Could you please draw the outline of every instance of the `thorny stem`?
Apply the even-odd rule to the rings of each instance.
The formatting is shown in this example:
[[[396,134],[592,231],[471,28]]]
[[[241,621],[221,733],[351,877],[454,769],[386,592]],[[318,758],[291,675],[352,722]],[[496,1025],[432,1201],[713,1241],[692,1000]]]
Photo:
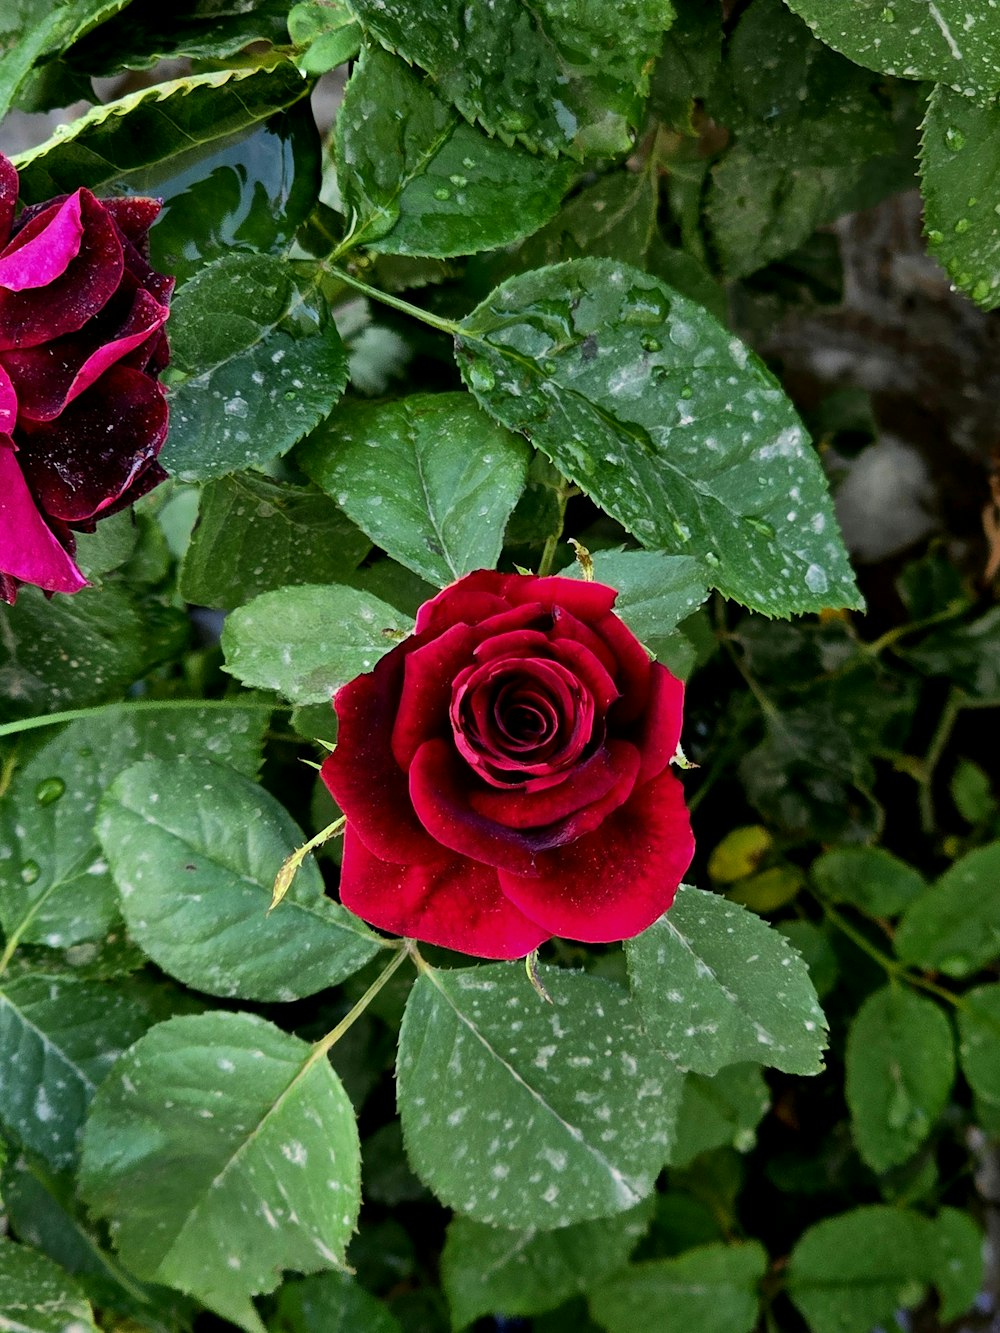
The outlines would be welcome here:
[[[387,983],[409,955],[408,941],[387,942],[387,945],[395,950],[395,956],[388,964],[346,1015],[330,1032],[314,1045],[312,1053],[313,1058],[319,1058],[328,1052],[361,1015],[379,992]]]

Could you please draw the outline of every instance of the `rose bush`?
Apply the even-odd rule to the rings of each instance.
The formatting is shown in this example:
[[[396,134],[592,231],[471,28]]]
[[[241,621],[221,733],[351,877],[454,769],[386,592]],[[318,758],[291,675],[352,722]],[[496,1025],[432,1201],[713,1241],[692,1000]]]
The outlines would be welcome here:
[[[128,506],[166,477],[156,458],[167,431],[168,407],[157,377],[169,359],[164,328],[174,281],[151,269],[146,235],[161,206],[156,199],[130,197],[98,201],[87,188],[23,210],[14,222],[19,176],[10,162],[0,154],[0,599],[13,603],[19,583],[35,584],[50,592],[76,593],[87,582],[74,561],[74,530],[93,531],[96,519]]]
[[[514,959],[555,935],[596,943],[628,938],[645,929],[669,907],[694,850],[681,784],[670,770],[681,728],[683,685],[655,661],[612,610],[617,592],[608,586],[571,579],[479,571],[457,581],[419,610],[414,634],[335,694],[340,737],[321,774],[347,818],[341,884],[342,902],[367,921],[389,931],[485,957]]]

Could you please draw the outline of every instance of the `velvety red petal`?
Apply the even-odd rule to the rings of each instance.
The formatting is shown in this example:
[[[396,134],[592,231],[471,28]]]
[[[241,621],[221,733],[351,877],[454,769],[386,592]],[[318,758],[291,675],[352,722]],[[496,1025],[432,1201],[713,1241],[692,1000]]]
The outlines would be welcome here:
[[[5,246],[9,236],[15,210],[19,185],[18,173],[7,157],[0,153],[0,247]]]
[[[86,586],[86,580],[66,550],[44,520],[28,488],[11,442],[0,439],[0,569],[4,574],[53,592],[74,593]]]
[[[0,435],[5,436],[12,435],[16,425],[18,410],[18,398],[13,384],[4,366],[0,363]]]
[[[67,407],[60,416],[50,423],[31,423],[31,429],[24,434],[21,462],[25,474],[45,513],[72,523],[94,516],[118,499],[155,458],[167,431],[168,410],[160,385],[141,372],[114,365],[96,384]]]
[[[103,206],[126,238],[143,256],[147,258],[148,231],[162,209],[162,203],[159,199],[142,196],[125,196],[102,200]]]
[[[650,684],[645,711],[635,726],[633,738],[638,746],[642,760],[637,782],[642,784],[662,771],[673,758],[679,744],[683,718],[684,685],[661,664],[651,663]]]
[[[550,933],[522,914],[500,891],[495,870],[458,857],[429,864],[399,865],[379,860],[369,851],[348,822],[344,842],[340,894],[343,905],[369,923],[386,931],[484,958],[512,959],[524,956],[548,939]]]
[[[621,697],[612,712],[612,721],[618,725],[630,723],[645,710],[648,691],[650,687],[652,660],[647,651],[627,626],[616,615],[609,615],[593,626],[613,655],[617,666],[616,675]]]
[[[505,827],[525,830],[545,828],[558,824],[562,825],[561,835],[567,839],[578,836],[594,827],[593,819],[601,819],[608,809],[625,802],[634,787],[639,767],[639,754],[634,745],[620,741],[610,741],[607,745],[563,775],[561,782],[539,788],[529,783],[523,789],[502,791],[496,788],[469,790],[468,803],[475,812]],[[614,797],[610,806],[605,803],[613,793]]]
[[[130,507],[168,478],[168,473],[154,460],[136,477],[128,488],[117,498],[100,511],[99,517],[103,519]],[[96,523],[93,519],[80,523],[73,523],[72,528],[94,531]]]
[[[421,606],[417,615],[415,629],[418,634],[430,630],[438,632],[460,623],[475,625],[488,618],[511,609],[500,594],[498,582],[504,578],[493,571],[476,571],[443,589],[441,593]]]
[[[625,804],[607,816],[595,831],[560,849],[537,856],[534,875],[515,874],[501,868],[498,875],[505,895],[523,912],[546,927],[553,935],[598,944],[628,938],[640,933],[668,909],[695,850],[681,784],[669,769],[637,790]]]
[[[88,190],[79,192],[83,230],[78,252],[62,273],[43,287],[15,292],[0,288],[0,349],[32,346],[77,331],[106,304],[118,287],[124,270],[123,251],[117,228],[102,206]],[[46,229],[51,208],[33,216],[16,234],[5,253],[26,245]]]
[[[403,676],[391,739],[392,752],[399,767],[405,770],[423,742],[434,736],[451,735],[449,712],[454,678],[470,660],[478,637],[475,630],[463,623],[451,627],[409,653],[404,664]]]
[[[336,692],[334,703],[338,719],[338,746],[322,765],[321,776],[359,838],[377,858],[400,863],[425,863],[441,859],[442,851],[418,821],[410,800],[407,777],[394,760],[391,743],[393,723],[407,655],[420,644],[416,638],[403,642],[379,660],[372,672],[359,676]]]
[[[79,252],[84,229],[81,214],[81,198],[78,190],[61,204],[53,207],[44,219],[44,224],[34,229],[30,235],[27,226],[18,234],[0,257],[0,287],[16,292],[47,286],[64,273]]]

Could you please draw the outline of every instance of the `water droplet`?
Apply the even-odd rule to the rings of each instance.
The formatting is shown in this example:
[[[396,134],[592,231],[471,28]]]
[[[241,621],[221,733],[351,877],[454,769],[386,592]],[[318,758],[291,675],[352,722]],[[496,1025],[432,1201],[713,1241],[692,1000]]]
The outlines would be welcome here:
[[[775,537],[775,530],[772,524],[756,516],[747,516],[746,519],[747,524],[760,534],[769,539]]]
[[[442,186],[435,189],[433,192],[435,199],[442,201],[448,200],[451,196],[451,191],[446,187]]]
[[[954,231],[958,234],[962,234],[968,231],[970,226],[970,222],[968,218],[959,218],[954,225]]]
[[[895,22],[896,16],[894,10],[890,7],[887,6],[882,9],[880,17],[884,23],[891,24]]]
[[[283,394],[285,401],[294,401],[297,397],[297,393],[293,390],[288,390]]]
[[[816,594],[821,594],[827,591],[828,585],[828,578],[824,570],[819,565],[810,564],[805,573],[804,579],[807,589]]]
[[[542,369],[546,375],[554,375],[558,367],[557,362],[551,359],[547,359],[541,363]]]
[[[941,243],[944,238],[943,233],[939,230],[934,229],[928,231],[927,235],[930,242],[936,245]]]
[[[28,860],[23,865],[20,874],[22,882],[27,885],[32,885],[39,879],[41,871],[37,863],[33,860]]]
[[[944,136],[946,144],[951,150],[957,152],[963,149],[966,141],[964,133],[956,127],[947,127]]]
[[[977,197],[973,196],[970,196],[967,201],[967,206],[971,208],[977,205],[978,201]]]
[[[657,365],[652,368],[651,375],[652,380],[658,383],[666,381],[670,375],[670,371],[667,366]]]
[[[704,553],[703,560],[711,567],[718,567],[720,564],[720,558],[713,552],[709,551]]]
[[[655,352],[661,350],[661,342],[657,339],[648,335],[641,338],[641,345],[644,350],[648,352]]]
[[[466,177],[459,174],[452,174],[449,178],[450,182],[459,189],[466,186],[468,182]]]
[[[693,391],[690,385],[685,385],[681,388],[680,395],[681,399],[689,399],[692,397]]]
[[[48,806],[59,800],[66,790],[66,784],[64,780],[56,775],[42,780],[38,784],[35,791],[35,798],[37,803],[42,806]]]
[[[495,375],[491,368],[484,362],[472,362],[468,368],[468,375],[470,386],[474,392],[490,392],[495,386]]]
[[[989,296],[992,289],[989,281],[985,279],[980,279],[972,289],[971,294],[972,298],[977,301],[983,301]]]

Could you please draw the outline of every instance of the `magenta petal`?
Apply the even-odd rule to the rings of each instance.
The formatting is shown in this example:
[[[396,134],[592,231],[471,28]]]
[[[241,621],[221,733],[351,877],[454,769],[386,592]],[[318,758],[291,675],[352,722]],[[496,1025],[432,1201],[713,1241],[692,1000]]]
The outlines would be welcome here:
[[[5,246],[9,236],[15,210],[19,185],[18,173],[6,156],[0,153],[0,247]]]
[[[20,243],[21,232],[0,258],[0,287],[15,292],[47,286],[66,271],[70,263],[79,253],[84,229],[81,217],[81,196],[78,190],[57,207],[40,230],[24,243]]]
[[[485,958],[512,959],[526,955],[549,938],[549,932],[523,915],[500,891],[495,870],[458,857],[427,864],[405,866],[381,861],[368,851],[349,823],[345,832],[340,892],[342,904],[366,921],[386,931]]]
[[[52,422],[35,424],[23,434],[21,462],[25,475],[48,516],[75,523],[92,517],[117,500],[154,459],[167,432],[168,408],[160,386],[142,372],[114,365],[93,387],[79,397]]]
[[[12,382],[3,365],[0,363],[0,436],[11,436],[14,431],[17,419],[18,407],[18,398]]]
[[[695,849],[681,784],[670,770],[635,791],[625,804],[607,816],[595,831],[567,845],[539,855],[533,876],[517,875],[501,869],[498,874],[504,893],[520,910],[548,928],[552,934],[579,941],[600,943],[629,938],[641,932],[668,909]]]
[[[39,512],[25,481],[11,442],[0,441],[0,571],[25,583],[33,584],[52,592],[74,593],[86,586],[86,580]]]
[[[160,212],[162,204],[159,199],[142,196],[124,196],[102,200],[103,206],[125,236],[145,257],[148,231]]]

